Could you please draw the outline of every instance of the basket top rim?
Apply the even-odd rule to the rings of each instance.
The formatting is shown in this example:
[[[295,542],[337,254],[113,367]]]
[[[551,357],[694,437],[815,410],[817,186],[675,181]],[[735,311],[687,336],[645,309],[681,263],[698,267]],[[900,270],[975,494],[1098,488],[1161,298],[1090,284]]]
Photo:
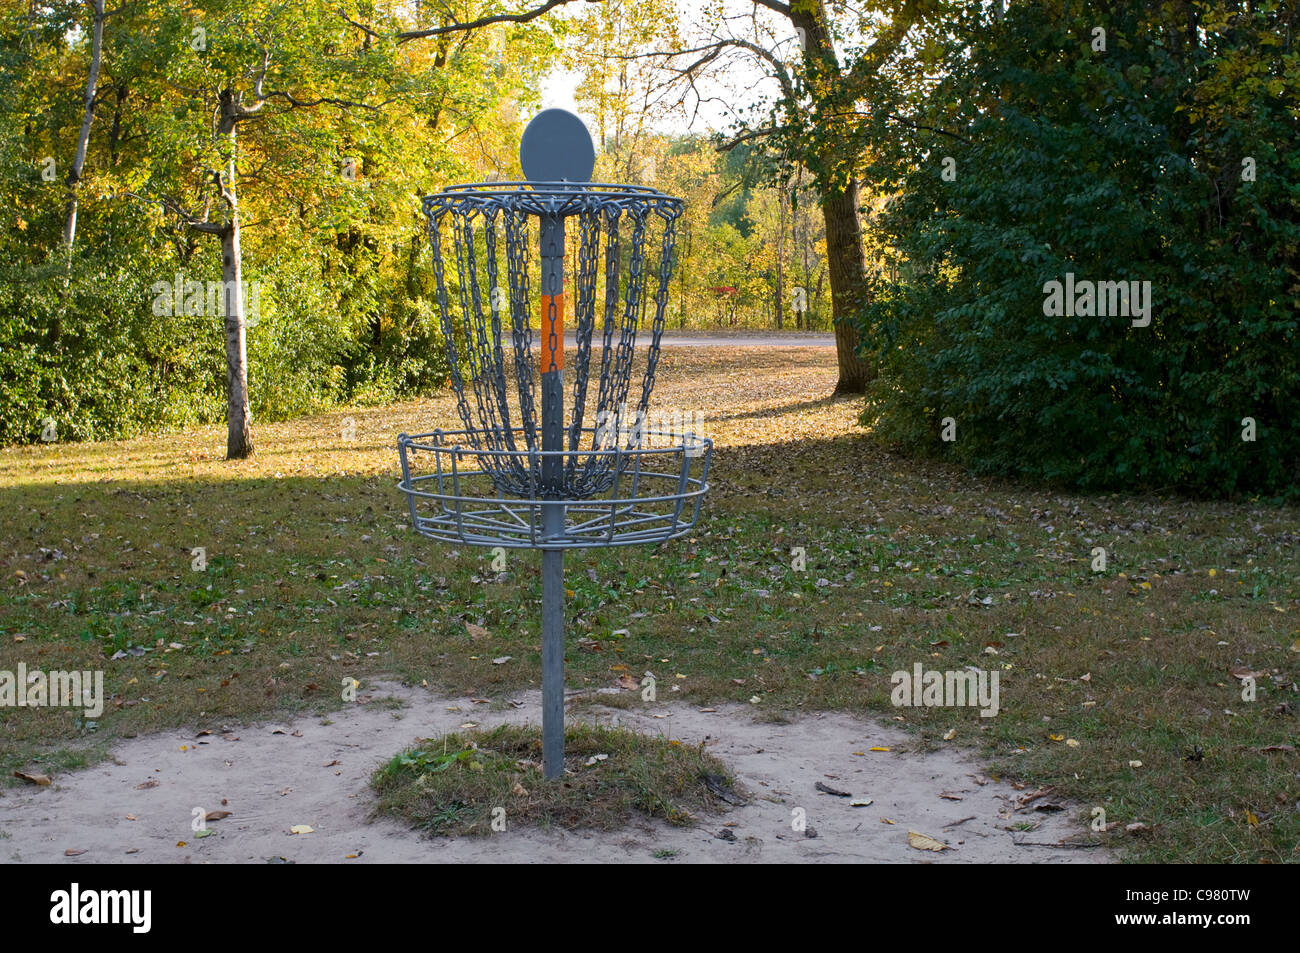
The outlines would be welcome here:
[[[427,209],[457,205],[466,206],[518,205],[530,211],[543,211],[563,214],[591,204],[617,203],[646,204],[677,207],[685,205],[684,200],[651,187],[620,183],[555,181],[547,182],[521,180],[454,184],[422,197],[420,202]]]

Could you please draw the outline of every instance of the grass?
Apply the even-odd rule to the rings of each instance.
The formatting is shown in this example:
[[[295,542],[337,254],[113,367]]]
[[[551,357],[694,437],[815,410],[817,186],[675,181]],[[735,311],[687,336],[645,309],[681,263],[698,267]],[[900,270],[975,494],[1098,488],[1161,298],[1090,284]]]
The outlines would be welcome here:
[[[660,701],[739,702],[775,725],[812,709],[879,714],[915,732],[915,746],[970,745],[1004,775],[1105,810],[1108,822],[1147,824],[1151,834],[1119,841],[1132,861],[1273,862],[1300,860],[1300,758],[1297,740],[1296,640],[1300,635],[1300,511],[1252,502],[1209,503],[1151,496],[1069,494],[972,477],[943,464],[899,459],[881,451],[857,425],[857,401],[825,399],[834,384],[833,350],[686,348],[667,351],[655,395],[658,407],[703,411],[718,445],[705,515],[694,537],[663,546],[568,555],[569,685],[597,689],[654,672]],[[396,435],[455,421],[449,398],[258,426],[259,453],[249,462],[223,461],[224,432],[214,428],[112,443],[0,450],[0,668],[103,668],[110,701],[104,717],[89,725],[68,709],[0,709],[0,767],[58,771],[96,757],[114,740],[133,733],[337,708],[343,680],[387,677],[499,701],[540,681],[540,575],[535,554],[510,552],[503,574],[493,570],[488,551],[441,546],[412,536],[396,484]],[[999,668],[1002,713],[986,720],[970,709],[891,707],[889,674],[918,662],[928,669]],[[1234,670],[1256,672],[1257,699],[1245,702]],[[1092,572],[1092,549],[1107,549],[1107,570]],[[195,547],[206,549],[205,571],[191,569]]]
[[[718,810],[721,806],[705,784],[706,776],[729,791],[732,781],[723,765],[701,749],[612,727],[577,725],[566,730],[564,783],[546,784],[541,776],[541,729],[516,725],[451,734],[428,740],[401,753],[375,772],[371,782],[379,797],[376,813],[396,816],[428,835],[487,834],[520,826],[609,830],[619,828],[638,815],[682,826],[695,822],[698,813]]]

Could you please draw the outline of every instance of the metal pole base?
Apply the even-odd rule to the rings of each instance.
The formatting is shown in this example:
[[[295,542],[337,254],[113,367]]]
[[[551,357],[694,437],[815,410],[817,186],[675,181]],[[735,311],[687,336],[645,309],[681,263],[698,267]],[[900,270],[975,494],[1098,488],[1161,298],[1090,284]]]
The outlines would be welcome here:
[[[565,595],[563,581],[563,550],[542,550],[542,700],[543,766],[544,777],[548,780],[561,779],[564,771],[564,613]]]

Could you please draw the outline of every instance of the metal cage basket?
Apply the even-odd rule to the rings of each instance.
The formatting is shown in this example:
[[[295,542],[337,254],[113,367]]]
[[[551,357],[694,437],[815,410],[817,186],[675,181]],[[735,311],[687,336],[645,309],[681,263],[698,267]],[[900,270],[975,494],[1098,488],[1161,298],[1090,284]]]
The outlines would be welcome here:
[[[713,442],[693,432],[623,427],[626,418],[645,420],[655,379],[672,272],[676,221],[684,208],[681,200],[643,186],[558,182],[499,182],[454,186],[422,200],[433,257],[437,307],[461,429],[399,438],[403,480],[415,531],[441,541],[522,548],[577,548],[658,542],[684,535],[696,524]],[[571,344],[565,347],[564,309],[572,305]],[[533,287],[537,287],[539,330],[533,327]],[[566,248],[565,232],[578,232]]]
[[[595,147],[580,117],[554,108],[537,114],[524,132],[519,161],[528,181],[454,186],[422,200],[432,252],[436,300],[461,429],[400,436],[401,490],[407,497],[413,529],[432,540],[539,550],[541,558],[543,774],[549,782],[564,774],[564,552],[569,549],[663,542],[684,535],[695,526],[706,490],[712,442],[688,427],[649,428],[645,423],[656,372],[672,271],[676,224],[684,202],[648,187],[594,183]],[[566,401],[565,297],[572,302],[574,323]],[[537,287],[539,328],[534,349],[531,287]],[[566,224],[576,224],[577,240],[566,246]],[[649,345],[637,351],[637,338],[649,332]]]
[[[695,525],[706,488],[712,442],[707,438],[656,430],[643,432],[643,445],[629,449],[616,445],[572,455],[564,451],[520,450],[470,450],[466,431],[440,431],[398,438],[402,464],[402,489],[408,497],[413,528],[420,534],[441,541],[513,548],[577,548],[657,543],[687,535]],[[540,477],[547,457],[573,458],[583,457],[579,470],[594,463],[609,477],[603,491],[563,504],[564,526],[548,532],[544,528],[544,508],[550,504]],[[506,496],[494,482],[494,471],[477,465],[484,458],[497,462],[505,457],[530,477],[526,494]],[[601,436],[592,428],[588,431],[598,446]]]

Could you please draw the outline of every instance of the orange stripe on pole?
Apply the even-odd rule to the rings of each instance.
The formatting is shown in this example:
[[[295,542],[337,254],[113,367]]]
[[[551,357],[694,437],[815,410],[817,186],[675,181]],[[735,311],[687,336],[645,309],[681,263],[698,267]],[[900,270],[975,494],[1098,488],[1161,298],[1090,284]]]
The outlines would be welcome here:
[[[552,295],[543,294],[540,299],[542,320],[541,337],[541,373],[562,370],[564,365],[564,294]],[[551,351],[550,338],[554,333],[557,343],[555,351]]]

